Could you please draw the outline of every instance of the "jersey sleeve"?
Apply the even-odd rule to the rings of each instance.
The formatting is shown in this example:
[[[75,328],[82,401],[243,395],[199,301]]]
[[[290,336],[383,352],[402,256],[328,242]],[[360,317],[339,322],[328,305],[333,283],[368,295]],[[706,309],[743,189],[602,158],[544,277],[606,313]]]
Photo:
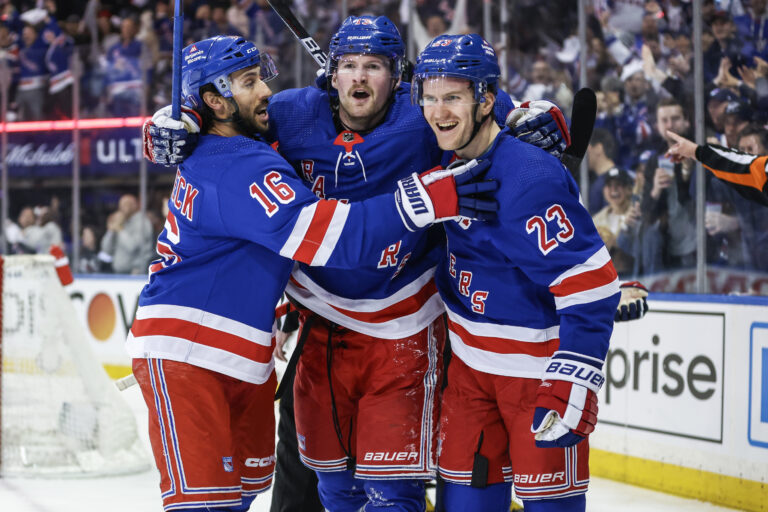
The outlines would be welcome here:
[[[503,90],[499,89],[494,106],[494,116],[498,125],[502,127],[505,126],[507,116],[515,107],[512,98]]]
[[[289,164],[276,155],[263,155],[259,159],[244,157],[235,161],[239,170],[230,170],[219,185],[219,213],[225,228],[232,236],[262,245],[285,257],[311,265],[350,268],[362,266],[369,262],[375,265],[382,250],[408,232],[396,209],[393,192],[374,197],[358,203],[346,204],[340,201],[319,199],[303,184]]]
[[[696,159],[719,179],[730,186],[747,199],[768,206],[768,156],[760,156],[750,155],[736,150],[723,147],[718,145],[711,144],[704,146],[698,146],[696,150]]]
[[[535,180],[522,180],[513,186],[520,191],[510,200],[514,207],[505,210],[500,218],[503,228],[502,235],[491,241],[535,283],[550,288],[560,322],[560,343],[558,352],[587,357],[593,365],[601,367],[604,361],[613,327],[614,314],[619,300],[619,281],[608,251],[599,236],[589,214],[580,202],[576,185],[564,171],[554,167],[561,165],[553,158],[544,155],[522,165],[530,166],[522,171],[524,175],[539,177]]]

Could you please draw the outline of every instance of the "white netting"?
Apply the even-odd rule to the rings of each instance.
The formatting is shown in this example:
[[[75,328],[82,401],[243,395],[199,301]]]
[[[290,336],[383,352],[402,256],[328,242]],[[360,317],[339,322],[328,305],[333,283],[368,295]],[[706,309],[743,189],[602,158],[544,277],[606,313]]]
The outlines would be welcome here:
[[[32,476],[87,476],[131,473],[149,469],[149,460],[139,440],[135,418],[87,344],[84,332],[68,295],[60,283],[50,256],[3,256],[2,309],[2,337],[0,341],[2,353],[2,369],[0,373],[0,447],[1,451],[0,474]]]

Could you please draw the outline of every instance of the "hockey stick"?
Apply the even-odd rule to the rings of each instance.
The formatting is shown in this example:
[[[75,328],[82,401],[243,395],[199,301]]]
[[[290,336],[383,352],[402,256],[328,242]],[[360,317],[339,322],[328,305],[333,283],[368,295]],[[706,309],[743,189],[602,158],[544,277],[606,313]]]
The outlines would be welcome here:
[[[132,373],[128,375],[115,381],[115,384],[118,390],[123,391],[136,384],[137,382],[135,377]]]
[[[573,173],[578,173],[581,162],[586,152],[592,133],[596,116],[596,97],[594,92],[588,88],[583,88],[575,93],[571,116],[571,125],[570,129],[571,145],[566,149],[561,158],[562,163]]]
[[[172,85],[172,96],[171,100],[172,110],[172,119],[176,120],[180,120],[181,108],[181,57],[183,41],[182,32],[183,34],[183,11],[182,0],[175,0],[175,8],[173,28],[173,36]]]
[[[307,31],[291,10],[290,6],[286,0],[267,0],[270,6],[318,64],[320,68],[324,69],[328,58],[326,54]]]

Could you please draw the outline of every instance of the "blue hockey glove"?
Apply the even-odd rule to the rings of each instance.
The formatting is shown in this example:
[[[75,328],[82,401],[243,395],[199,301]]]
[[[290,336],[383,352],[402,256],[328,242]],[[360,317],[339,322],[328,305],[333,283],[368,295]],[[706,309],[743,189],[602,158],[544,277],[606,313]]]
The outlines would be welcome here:
[[[591,358],[570,353],[562,353],[556,352],[547,364],[541,384],[537,390],[536,405],[531,431],[535,434],[535,443],[537,447],[566,447],[575,445],[584,439],[594,430],[597,420],[597,393],[605,380],[603,372],[596,366]]]
[[[447,169],[437,167],[419,175],[415,173],[398,181],[398,188],[395,193],[396,206],[407,229],[415,231],[432,223],[463,217],[480,220],[495,221],[498,204],[492,193],[499,187],[496,181],[483,179],[484,174],[490,166],[490,160],[472,160],[451,166]]]
[[[569,131],[563,115],[559,108],[551,102],[543,100],[525,102],[510,112],[505,123],[515,137],[525,142],[536,146],[546,151],[559,159],[571,142]]]
[[[166,106],[156,112],[151,119],[145,122],[143,128],[143,154],[146,159],[154,163],[170,166],[177,165],[190,155],[196,146],[202,122],[198,113],[184,106],[181,107],[181,119],[177,121],[171,118],[171,106]]]
[[[637,281],[625,282],[620,284],[620,290],[621,294],[620,301],[615,314],[615,322],[619,322],[633,320],[641,318],[646,314],[649,308],[647,302],[648,290],[643,284]]]

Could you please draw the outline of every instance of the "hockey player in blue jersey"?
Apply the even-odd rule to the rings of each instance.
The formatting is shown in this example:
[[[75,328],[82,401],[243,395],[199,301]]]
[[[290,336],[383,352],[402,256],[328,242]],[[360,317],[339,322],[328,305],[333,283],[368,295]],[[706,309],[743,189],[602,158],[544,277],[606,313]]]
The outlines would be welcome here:
[[[394,505],[400,510],[421,510],[424,505],[423,480],[434,477],[438,390],[444,334],[441,305],[432,277],[441,252],[442,234],[437,234],[437,244],[427,235],[416,233],[401,237],[353,274],[353,287],[348,273],[329,269],[323,271],[303,265],[295,270],[287,290],[301,305],[304,352],[298,366],[296,385],[296,410],[300,453],[305,464],[317,471],[322,502],[332,511]],[[395,26],[387,18],[350,17],[332,39],[327,90],[311,87],[277,93],[269,102],[270,138],[318,197],[354,200],[367,198],[391,187],[404,174],[439,163],[442,154],[418,107],[411,106],[409,84],[400,82],[404,45]],[[562,138],[540,137],[538,142],[560,147]],[[498,117],[502,123],[512,103],[508,101],[504,107],[500,101]],[[281,425],[291,414],[283,406],[281,402]]]
[[[179,167],[169,202],[169,213],[156,247],[161,258],[150,265],[150,280],[140,294],[138,310],[125,345],[150,413],[149,429],[165,510],[246,511],[256,494],[270,487],[274,465],[274,307],[284,289],[295,260],[311,266],[354,268],[374,259],[394,241],[432,222],[475,209],[461,197],[463,189],[473,193],[469,203],[490,208],[478,216],[492,215],[493,201],[476,202],[476,193],[494,188],[492,183],[469,180],[480,168],[412,174],[397,182],[397,192],[372,197],[359,204],[319,198],[301,183],[291,166],[257,135],[268,130],[267,98],[272,94],[266,82],[277,74],[270,57],[239,37],[220,36],[189,45],[182,53],[182,90],[186,103],[194,109],[186,114],[202,116],[203,133],[194,153]]]
[[[605,377],[602,371],[619,297],[619,284],[611,260],[586,210],[580,205],[578,188],[561,162],[539,149],[520,142],[492,121],[499,69],[494,49],[477,34],[439,36],[421,53],[414,69],[413,95],[443,149],[462,159],[478,158],[492,161],[487,177],[498,181],[499,221],[480,223],[465,219],[444,223],[448,245],[436,274],[438,289],[447,309],[449,336],[453,352],[441,410],[439,472],[446,483],[442,497],[447,511],[476,510],[506,512],[510,505],[511,485],[523,501],[526,512],[584,511],[588,478],[588,441],[597,419],[597,393]]]

